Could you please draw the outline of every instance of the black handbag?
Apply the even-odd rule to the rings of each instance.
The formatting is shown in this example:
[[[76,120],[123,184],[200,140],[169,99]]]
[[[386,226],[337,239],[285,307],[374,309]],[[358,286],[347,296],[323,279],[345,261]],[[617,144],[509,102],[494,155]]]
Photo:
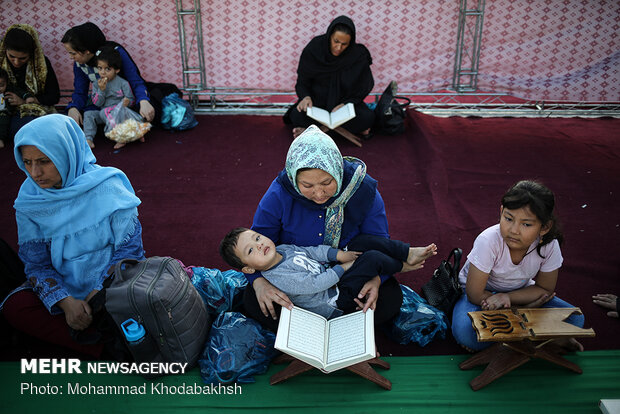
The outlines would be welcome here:
[[[406,109],[412,100],[403,96],[396,96],[397,86],[396,82],[392,80],[379,99],[376,103],[375,112],[375,116],[374,131],[379,134],[390,135],[402,134],[405,130],[405,125]],[[405,102],[398,102],[400,100]]]
[[[422,296],[424,296],[430,305],[442,311],[450,318],[451,312],[456,302],[462,294],[462,289],[459,284],[458,277],[460,269],[460,263],[463,251],[459,248],[454,248],[450,253],[447,259],[442,261],[434,273],[432,277],[422,288]]]

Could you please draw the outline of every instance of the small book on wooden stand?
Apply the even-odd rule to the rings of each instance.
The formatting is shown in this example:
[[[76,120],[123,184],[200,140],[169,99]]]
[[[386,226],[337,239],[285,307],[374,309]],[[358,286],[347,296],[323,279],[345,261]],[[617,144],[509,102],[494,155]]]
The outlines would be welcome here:
[[[370,309],[365,312],[355,312],[329,321],[321,316],[295,306],[291,311],[282,307],[275,347],[285,353],[275,359],[274,363],[290,363],[285,369],[273,375],[270,380],[271,385],[277,384],[309,370],[316,368],[325,373],[329,373],[344,368],[380,386],[385,389],[390,390],[392,385],[390,381],[375,371],[373,367],[377,366],[386,369],[390,369],[390,364],[376,357],[374,334],[374,312]]]
[[[327,373],[335,371],[375,357],[374,311],[370,309],[365,313],[360,311],[329,320],[317,314],[295,306],[290,312],[287,308],[282,308],[275,344],[275,348]]]

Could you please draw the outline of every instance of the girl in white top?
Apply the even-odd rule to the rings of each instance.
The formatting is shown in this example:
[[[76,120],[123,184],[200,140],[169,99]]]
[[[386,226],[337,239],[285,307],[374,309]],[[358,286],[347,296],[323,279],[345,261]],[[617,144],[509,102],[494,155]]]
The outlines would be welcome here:
[[[478,342],[468,312],[483,310],[492,310],[514,306],[525,307],[574,307],[555,296],[555,291],[558,273],[563,261],[560,247],[563,237],[554,213],[555,198],[553,193],[542,184],[532,181],[520,181],[509,189],[502,198],[499,223],[484,230],[476,239],[466,262],[459,275],[459,280],[465,291],[453,309],[452,331],[457,343],[471,351],[481,350],[493,344],[490,342]],[[584,327],[584,315],[571,315],[566,321],[576,326]],[[573,339],[564,344],[574,350],[583,350],[583,346]]]

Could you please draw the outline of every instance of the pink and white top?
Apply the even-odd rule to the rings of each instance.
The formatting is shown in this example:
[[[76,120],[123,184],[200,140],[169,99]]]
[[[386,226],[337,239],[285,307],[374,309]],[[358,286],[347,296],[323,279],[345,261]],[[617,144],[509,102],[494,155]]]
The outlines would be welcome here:
[[[528,254],[517,265],[512,262],[509,248],[500,235],[499,223],[483,231],[476,239],[465,264],[459,273],[459,283],[465,287],[470,264],[474,264],[481,271],[489,274],[486,290],[497,292],[509,292],[535,283],[533,280],[539,271],[550,272],[561,267],[563,260],[558,241],[554,240],[541,248],[542,257],[536,252],[537,240],[530,246]]]

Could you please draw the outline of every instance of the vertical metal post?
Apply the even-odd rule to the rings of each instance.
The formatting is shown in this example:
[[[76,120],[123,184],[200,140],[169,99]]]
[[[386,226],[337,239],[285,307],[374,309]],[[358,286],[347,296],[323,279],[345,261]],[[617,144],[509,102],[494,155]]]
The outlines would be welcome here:
[[[485,0],[470,0],[470,3],[476,3],[468,8],[467,0],[460,0],[456,51],[452,85],[452,89],[458,92],[468,92],[477,90],[477,80],[483,24]]]
[[[183,0],[176,0],[177,17],[179,34],[183,75],[183,89],[189,93],[191,102],[195,101],[192,99],[193,93],[206,89],[207,86],[202,31],[200,0],[193,0],[193,4],[189,7],[185,8],[183,5]],[[187,33],[187,27],[193,28],[193,33]]]

